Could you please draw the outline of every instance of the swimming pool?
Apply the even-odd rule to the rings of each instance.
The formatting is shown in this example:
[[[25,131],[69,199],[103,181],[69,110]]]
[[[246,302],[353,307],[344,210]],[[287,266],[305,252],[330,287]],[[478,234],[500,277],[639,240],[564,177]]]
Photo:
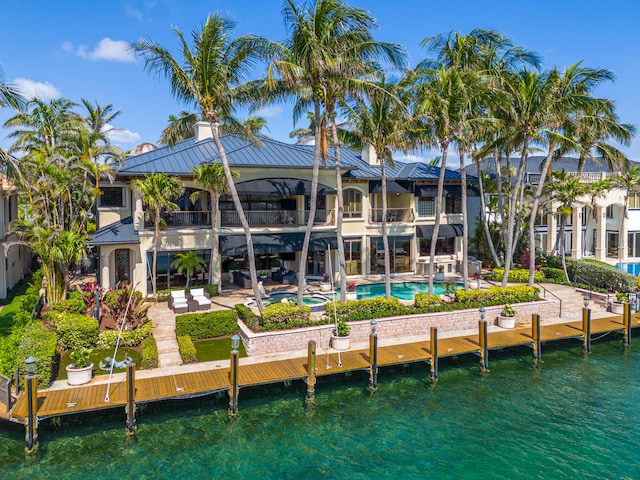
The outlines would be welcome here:
[[[634,262],[632,263],[621,263],[623,264],[618,263],[616,264],[616,268],[636,276],[640,275],[640,262]]]
[[[414,300],[417,293],[428,293],[428,282],[422,282],[411,281],[407,282],[395,282],[391,283],[391,295],[402,300]],[[356,291],[358,300],[371,298],[385,296],[385,283],[373,283],[358,285]],[[445,284],[441,283],[434,283],[434,294],[446,294]],[[454,289],[459,289],[463,288],[463,284],[459,283],[453,283]]]
[[[268,295],[268,297],[262,299],[263,306],[267,306],[276,303],[285,301],[296,303],[297,301],[297,293],[281,292],[275,292]],[[312,312],[324,311],[324,304],[330,300],[327,297],[316,294],[311,295],[306,293],[303,297],[303,304],[311,307]],[[244,304],[248,307],[255,307],[255,301],[253,300]]]

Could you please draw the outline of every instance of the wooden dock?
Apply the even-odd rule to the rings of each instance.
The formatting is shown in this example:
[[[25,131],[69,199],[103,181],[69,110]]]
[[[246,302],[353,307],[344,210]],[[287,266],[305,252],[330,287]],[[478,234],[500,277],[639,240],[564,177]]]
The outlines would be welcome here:
[[[147,378],[135,379],[135,404],[181,398],[188,398],[231,390],[229,368],[220,368],[205,371]],[[126,380],[122,380],[110,386],[109,401],[105,401],[107,384],[99,384],[53,390],[39,391],[36,415],[39,421],[50,417],[126,406],[127,400]],[[243,365],[240,359],[237,374],[239,388],[308,378],[307,357],[283,360],[268,361]],[[369,349],[341,351],[341,366],[338,365],[338,355],[334,352],[327,357],[325,353],[316,354],[315,375],[319,377],[345,372],[370,369]],[[378,367],[429,361],[431,357],[429,341],[378,347]],[[474,334],[438,339],[438,358],[478,353],[480,349],[479,334]],[[530,326],[488,333],[488,348],[492,350],[533,344],[532,330]],[[575,338],[583,338],[582,321],[540,326],[540,341],[545,342]],[[591,335],[596,335],[623,330],[623,316],[613,316],[591,320]],[[28,415],[26,397],[21,393],[9,414],[2,414],[0,418],[24,424]],[[640,327],[640,315],[631,315],[631,328]]]

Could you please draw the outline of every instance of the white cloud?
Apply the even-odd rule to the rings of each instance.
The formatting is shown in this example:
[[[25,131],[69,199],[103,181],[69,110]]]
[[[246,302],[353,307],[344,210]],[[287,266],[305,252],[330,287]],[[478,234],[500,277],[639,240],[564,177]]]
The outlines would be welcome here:
[[[129,43],[121,40],[113,40],[106,37],[99,41],[93,50],[89,51],[86,45],[81,45],[76,48],[71,42],[67,41],[62,42],[61,47],[62,51],[66,53],[70,53],[78,56],[84,59],[116,61],[125,62],[135,62],[135,55],[129,49]]]
[[[49,100],[63,96],[60,90],[49,82],[39,82],[25,78],[16,78],[13,82],[21,91],[26,98],[29,99],[36,97],[42,100]]]
[[[278,117],[282,114],[283,110],[282,107],[278,106],[273,106],[271,107],[265,107],[255,112],[255,116],[259,116],[269,118]]]
[[[131,4],[126,4],[125,7],[125,15],[126,15],[135,19],[136,19],[141,22],[145,21],[146,19],[142,11],[136,8]]]
[[[117,143],[122,143],[127,144],[134,143],[140,141],[141,137],[139,133],[135,132],[125,129],[117,128],[109,124],[106,124],[103,130],[112,142]]]

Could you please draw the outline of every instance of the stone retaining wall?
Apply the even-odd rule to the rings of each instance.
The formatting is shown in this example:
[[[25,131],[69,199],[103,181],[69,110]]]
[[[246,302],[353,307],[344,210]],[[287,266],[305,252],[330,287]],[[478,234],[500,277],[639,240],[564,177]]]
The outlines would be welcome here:
[[[392,338],[428,334],[430,327],[435,326],[442,332],[472,329],[478,328],[479,314],[477,309],[448,312],[431,313],[396,317],[377,318],[379,338]],[[318,348],[325,348],[329,347],[333,325],[325,325],[280,331],[254,333],[240,320],[240,335],[248,355],[259,355],[306,349],[309,341],[314,340]],[[517,322],[521,324],[529,323],[533,313],[540,314],[542,319],[558,316],[558,306],[552,300],[540,300],[512,305],[517,312]],[[370,325],[368,320],[349,322],[351,329],[351,340],[355,342],[367,341],[370,334]],[[497,325],[497,317],[503,306],[491,306],[486,308],[485,318],[490,325]]]

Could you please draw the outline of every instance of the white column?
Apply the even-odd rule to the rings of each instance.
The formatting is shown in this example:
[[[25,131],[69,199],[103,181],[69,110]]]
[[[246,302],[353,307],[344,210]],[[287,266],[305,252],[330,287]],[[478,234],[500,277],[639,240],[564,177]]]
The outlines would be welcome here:
[[[572,235],[571,254],[572,258],[577,259],[582,258],[582,207],[578,205],[573,206],[572,219]]]
[[[556,216],[550,212],[547,216],[547,239],[546,252],[549,253],[552,251],[555,246],[557,235],[557,223]]]
[[[597,260],[606,261],[606,207],[599,207],[599,205],[596,209],[596,241],[595,256]]]
[[[140,231],[144,230],[144,215],[142,198],[139,192],[134,191],[135,204],[135,208],[133,217],[134,223],[134,227],[136,231]]]
[[[102,253],[101,258],[101,287],[106,288],[110,288],[110,276],[109,261],[110,253]]]
[[[624,222],[623,230],[619,232],[619,248],[622,249],[622,261],[623,263],[628,261],[628,230],[629,220],[627,217]],[[624,215],[624,206],[619,207],[620,215]]]

